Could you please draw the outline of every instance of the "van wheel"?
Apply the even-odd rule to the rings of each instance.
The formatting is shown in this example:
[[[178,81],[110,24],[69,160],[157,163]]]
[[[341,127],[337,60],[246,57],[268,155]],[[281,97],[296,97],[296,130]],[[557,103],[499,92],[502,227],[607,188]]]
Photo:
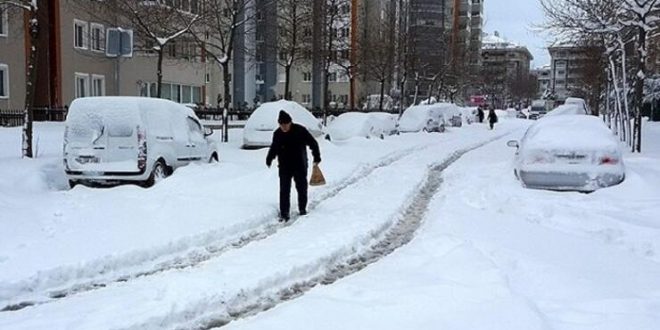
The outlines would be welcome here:
[[[155,163],[155,164],[150,176],[149,177],[145,182],[144,185],[146,187],[151,187],[158,182],[162,181],[164,179],[168,176],[168,169],[161,159]]]
[[[213,153],[209,159],[208,163],[217,163],[219,160],[217,153]]]

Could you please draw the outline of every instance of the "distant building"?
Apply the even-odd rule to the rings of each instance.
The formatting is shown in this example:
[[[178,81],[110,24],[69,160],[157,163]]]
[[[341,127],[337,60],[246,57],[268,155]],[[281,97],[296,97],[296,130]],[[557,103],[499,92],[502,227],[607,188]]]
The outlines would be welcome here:
[[[589,60],[589,56],[586,49],[569,43],[565,43],[557,42],[548,48],[551,58],[551,75],[550,90],[554,98],[561,103],[568,97],[573,96],[580,87],[580,82],[583,78],[583,70],[585,62]]]
[[[538,95],[541,96],[545,94],[549,89],[551,85],[551,67],[549,64],[544,66],[530,71],[531,74],[537,77],[537,81],[538,83],[537,87]]]
[[[533,57],[527,48],[506,40],[500,37],[496,31],[493,35],[488,35],[483,38],[481,53],[482,69],[482,75],[489,90],[485,93],[491,94],[491,100],[495,97],[497,106],[505,106],[509,101],[509,87],[511,80],[520,77],[527,77],[530,73],[530,64],[533,59]]]

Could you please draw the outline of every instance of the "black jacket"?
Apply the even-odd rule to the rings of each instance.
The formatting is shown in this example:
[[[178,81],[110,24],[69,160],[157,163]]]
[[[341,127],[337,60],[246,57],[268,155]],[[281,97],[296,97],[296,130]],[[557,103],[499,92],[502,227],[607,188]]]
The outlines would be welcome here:
[[[273,134],[273,139],[267,157],[266,162],[269,167],[273,160],[277,155],[280,170],[294,170],[307,168],[308,164],[306,146],[310,146],[314,160],[317,163],[321,161],[319,146],[317,142],[305,127],[298,124],[292,123],[290,131],[285,134],[279,127]]]

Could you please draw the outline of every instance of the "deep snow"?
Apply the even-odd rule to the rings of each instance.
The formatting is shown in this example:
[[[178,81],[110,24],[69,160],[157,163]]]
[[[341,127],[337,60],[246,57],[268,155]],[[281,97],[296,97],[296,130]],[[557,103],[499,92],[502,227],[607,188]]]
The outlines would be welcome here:
[[[362,249],[401,212],[401,207],[423,180],[429,165],[439,162],[453,152],[511,132],[515,133],[467,154],[444,172],[445,179],[414,241],[376,263],[329,286],[322,286],[254,317],[230,323],[230,327],[245,329],[322,329],[326,328],[373,329],[494,329],[653,329],[660,321],[660,271],[658,251],[660,200],[660,125],[648,124],[645,155],[626,155],[627,179],[622,185],[588,194],[523,190],[512,174],[513,149],[505,147],[505,140],[521,136],[528,122],[503,119],[492,132],[483,125],[473,125],[440,134],[405,134],[380,140],[354,139],[338,146],[322,140],[323,168],[329,185],[311,190],[311,213],[247,245],[223,252],[193,267],[162,272],[13,312],[0,312],[0,329],[72,329],[189,327],[231,314],[231,308],[324,271],[331,263]],[[149,190],[127,185],[103,190],[80,187],[66,191],[61,162],[61,124],[38,124],[40,158],[20,161],[20,134],[18,129],[0,129],[0,208],[0,300],[4,305],[31,299],[49,301],[43,294],[83,281],[113,278],[174,257],[186,258],[219,242],[274,223],[277,212],[277,173],[265,168],[265,150],[240,151],[241,130],[231,131],[231,143],[222,146],[220,164],[187,166]]]

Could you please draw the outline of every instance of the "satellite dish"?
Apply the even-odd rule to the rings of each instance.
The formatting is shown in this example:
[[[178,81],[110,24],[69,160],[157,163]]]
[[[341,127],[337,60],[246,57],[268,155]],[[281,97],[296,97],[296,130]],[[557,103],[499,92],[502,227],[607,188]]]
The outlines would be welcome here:
[[[106,57],[133,57],[133,32],[134,31],[120,28],[108,28],[106,31]]]

